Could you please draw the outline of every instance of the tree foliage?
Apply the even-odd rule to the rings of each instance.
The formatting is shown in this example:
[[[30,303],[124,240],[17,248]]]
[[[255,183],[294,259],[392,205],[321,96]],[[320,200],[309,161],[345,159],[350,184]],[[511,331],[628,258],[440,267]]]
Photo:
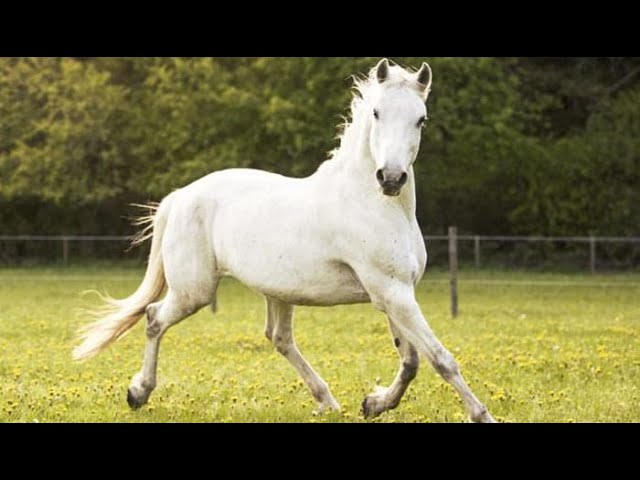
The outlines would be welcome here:
[[[232,167],[260,168],[298,177],[312,173],[336,144],[337,126],[348,111],[352,74],[367,72],[378,58],[0,58],[0,230],[9,233],[114,233],[126,231],[127,202],[156,199],[214,170]],[[451,224],[473,233],[574,234],[637,235],[640,216],[640,60],[633,58],[402,58],[392,59],[400,64],[414,66],[428,60],[434,70],[434,84],[429,103],[429,121],[417,166],[417,188],[420,201],[419,220],[427,232],[438,233]]]

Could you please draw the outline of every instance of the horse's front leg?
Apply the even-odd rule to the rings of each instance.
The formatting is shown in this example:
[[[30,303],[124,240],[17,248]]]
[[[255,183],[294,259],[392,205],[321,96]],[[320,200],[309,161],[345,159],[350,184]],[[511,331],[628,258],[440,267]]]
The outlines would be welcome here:
[[[440,376],[454,387],[464,402],[471,420],[477,423],[494,423],[495,421],[486,408],[473,393],[462,376],[458,364],[450,353],[441,343],[433,332],[425,319],[415,298],[414,288],[409,278],[405,282],[385,274],[367,265],[356,271],[364,287],[369,294],[373,304],[388,315],[392,323],[421,354],[426,357]]]
[[[419,357],[416,349],[397,328],[391,318],[389,318],[390,328],[394,344],[400,356],[401,363],[400,368],[392,384],[387,388],[377,386],[373,393],[367,396],[362,404],[362,408],[363,414],[367,417],[374,417],[388,410],[396,408],[400,402],[408,387],[415,377],[417,373],[419,365]]]

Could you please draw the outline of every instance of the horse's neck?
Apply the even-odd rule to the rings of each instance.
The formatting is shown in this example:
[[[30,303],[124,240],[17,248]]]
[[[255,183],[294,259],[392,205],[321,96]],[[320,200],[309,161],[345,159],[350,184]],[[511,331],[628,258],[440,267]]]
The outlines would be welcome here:
[[[368,196],[380,196],[381,193],[375,178],[375,162],[371,154],[369,138],[370,126],[367,119],[359,117],[348,127],[349,131],[345,132],[348,142],[344,142],[335,156],[340,168],[334,170],[332,175],[341,175],[348,188],[356,187],[359,191],[363,192],[363,201],[367,202]],[[416,214],[416,201],[414,167],[410,167],[408,174],[409,178],[401,193],[398,197],[387,197],[388,201],[397,203],[402,209],[410,220],[414,219]]]

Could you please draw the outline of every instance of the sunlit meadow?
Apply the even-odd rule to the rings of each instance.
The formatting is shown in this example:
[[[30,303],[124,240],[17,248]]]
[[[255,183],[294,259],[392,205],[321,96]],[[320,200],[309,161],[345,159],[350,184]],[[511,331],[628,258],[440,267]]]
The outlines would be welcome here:
[[[367,421],[360,414],[360,403],[376,384],[388,385],[396,373],[399,363],[384,316],[368,305],[325,309],[297,308],[295,332],[301,351],[329,384],[342,409],[340,413],[318,414],[309,393],[285,359],[279,356],[263,335],[264,307],[262,298],[234,281],[225,281],[219,290],[219,313],[205,309],[169,331],[161,346],[158,385],[147,406],[132,412],[126,404],[126,390],[132,375],[140,368],[145,337],[142,321],[127,337],[95,359],[79,364],[71,361],[75,329],[86,320],[76,314],[79,307],[92,306],[92,299],[81,299],[80,292],[87,289],[107,290],[115,296],[126,296],[136,288],[144,272],[137,268],[93,267],[0,269],[0,422],[464,422],[465,412],[454,391],[425,364],[398,409]],[[594,275],[543,274],[463,271],[460,280],[460,317],[450,319],[446,272],[428,272],[418,289],[418,300],[440,339],[456,356],[471,387],[500,422],[639,422],[640,414],[640,274]]]

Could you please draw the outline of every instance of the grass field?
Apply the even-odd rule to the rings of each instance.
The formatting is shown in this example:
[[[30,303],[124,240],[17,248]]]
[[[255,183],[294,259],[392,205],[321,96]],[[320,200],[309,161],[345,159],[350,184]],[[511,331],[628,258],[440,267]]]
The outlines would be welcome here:
[[[314,402],[292,368],[263,337],[263,298],[232,281],[224,282],[219,293],[219,311],[214,317],[208,308],[169,331],[161,347],[158,386],[147,406],[133,413],[124,401],[130,378],[140,367],[144,343],[143,322],[137,325],[130,335],[95,359],[79,365],[70,361],[75,329],[85,320],[76,316],[76,308],[92,304],[80,298],[79,291],[96,288],[124,297],[136,288],[143,272],[138,268],[52,268],[0,269],[0,422],[363,422],[359,404],[378,382],[386,386],[394,377],[398,363],[384,316],[367,305],[322,309],[300,308],[296,310],[296,336],[301,350],[331,387],[343,410],[339,413],[316,415]],[[500,422],[640,422],[640,274],[599,275],[538,274],[470,271],[460,274],[460,316],[453,321],[448,314],[448,284],[445,272],[428,272],[418,291],[419,301],[434,330],[458,360],[471,387]],[[384,414],[373,422],[466,422],[464,410],[454,391],[424,364],[397,410]]]

